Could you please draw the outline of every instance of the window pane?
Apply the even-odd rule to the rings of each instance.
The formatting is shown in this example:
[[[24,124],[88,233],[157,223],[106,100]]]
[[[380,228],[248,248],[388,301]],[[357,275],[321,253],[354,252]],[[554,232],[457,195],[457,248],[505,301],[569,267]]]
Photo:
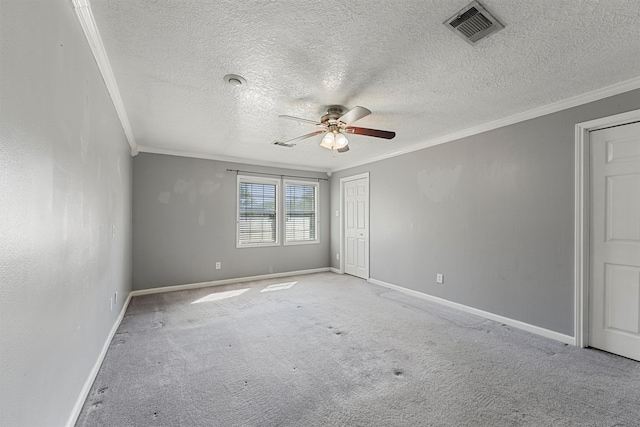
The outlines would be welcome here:
[[[273,243],[277,241],[276,194],[276,185],[272,184],[245,182],[240,182],[239,189],[239,244]]]
[[[285,194],[286,221],[285,226],[285,237],[287,242],[296,241],[313,241],[317,239],[316,220],[316,189],[317,185],[287,184]]]

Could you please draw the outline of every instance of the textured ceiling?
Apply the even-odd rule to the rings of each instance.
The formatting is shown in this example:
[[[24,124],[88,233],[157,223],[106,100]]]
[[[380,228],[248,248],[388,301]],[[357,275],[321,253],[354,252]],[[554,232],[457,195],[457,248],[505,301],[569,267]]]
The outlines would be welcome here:
[[[305,169],[336,170],[488,122],[553,103],[640,76],[640,0],[486,0],[480,2],[507,27],[471,47],[441,23],[470,2],[466,0],[349,0],[300,1],[232,0],[90,0],[90,5],[116,80],[134,136],[142,151],[164,151],[224,159],[240,159],[250,163],[281,164]],[[335,155],[319,146],[320,136],[299,142],[295,149],[271,145],[273,139],[285,140],[316,130],[312,125],[277,118],[280,113],[316,120],[334,103],[350,108],[359,105],[370,109],[373,114],[357,122],[358,126],[397,131],[393,141],[349,134],[350,152]],[[223,82],[223,76],[231,72],[243,76],[248,83],[237,88]]]

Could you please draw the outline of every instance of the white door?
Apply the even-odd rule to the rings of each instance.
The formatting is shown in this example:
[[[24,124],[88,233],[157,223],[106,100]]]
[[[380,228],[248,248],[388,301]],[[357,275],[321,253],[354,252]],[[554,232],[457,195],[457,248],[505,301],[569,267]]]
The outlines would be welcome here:
[[[640,123],[634,123],[590,132],[591,177],[590,278],[589,345],[610,352],[640,361]]]
[[[368,177],[345,181],[343,185],[345,220],[344,224],[345,230],[345,239],[344,243],[345,253],[345,273],[366,279],[369,277],[369,184]]]

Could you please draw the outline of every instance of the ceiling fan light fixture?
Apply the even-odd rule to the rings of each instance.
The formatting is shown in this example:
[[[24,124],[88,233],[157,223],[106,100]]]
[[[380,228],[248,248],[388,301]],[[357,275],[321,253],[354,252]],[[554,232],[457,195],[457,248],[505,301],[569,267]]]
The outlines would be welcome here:
[[[320,146],[321,146],[328,149],[333,149],[334,144],[335,140],[335,136],[334,136],[333,132],[327,132],[325,136],[323,138],[320,144]]]
[[[342,133],[338,133],[335,138],[335,148],[338,149],[345,147],[348,143],[348,141],[346,137]]]

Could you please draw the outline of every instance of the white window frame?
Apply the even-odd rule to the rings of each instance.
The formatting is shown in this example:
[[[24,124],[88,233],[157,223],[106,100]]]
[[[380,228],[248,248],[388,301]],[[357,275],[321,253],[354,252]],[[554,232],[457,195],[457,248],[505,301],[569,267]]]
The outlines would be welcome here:
[[[282,199],[283,209],[282,221],[283,223],[282,229],[283,239],[282,239],[285,246],[314,244],[320,243],[320,239],[319,198],[320,200],[319,191],[319,182],[315,181],[311,181],[288,179],[283,179],[283,195]],[[286,189],[287,185],[299,185],[310,186],[314,188],[315,206],[315,239],[311,240],[287,240],[286,233],[287,208],[286,207]]]
[[[281,179],[268,178],[244,175],[237,175],[236,204],[236,248],[261,247],[280,246],[281,222]],[[260,184],[275,185],[275,195],[276,199],[275,204],[276,211],[275,228],[275,242],[255,243],[250,243],[240,244],[240,186],[242,182]]]

